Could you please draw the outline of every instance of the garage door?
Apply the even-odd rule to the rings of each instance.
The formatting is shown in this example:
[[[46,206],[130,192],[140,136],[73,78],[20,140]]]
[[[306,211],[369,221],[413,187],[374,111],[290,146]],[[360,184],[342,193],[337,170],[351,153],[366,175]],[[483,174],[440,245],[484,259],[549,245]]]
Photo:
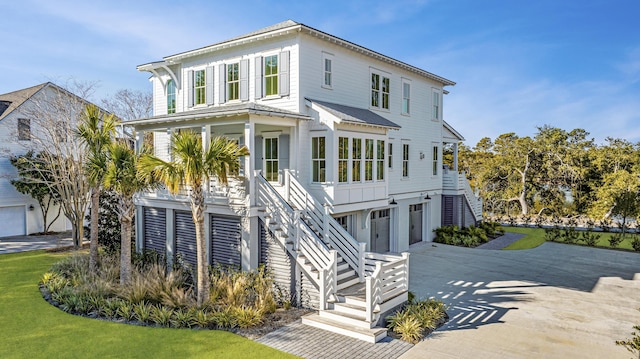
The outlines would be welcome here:
[[[410,216],[409,221],[410,229],[409,233],[410,237],[409,240],[409,244],[413,244],[422,241],[422,228],[423,208],[422,204],[409,205],[409,214]]]
[[[378,253],[387,253],[390,249],[390,209],[385,209],[383,210],[373,211],[371,214],[371,251]]]
[[[14,236],[19,235],[25,235],[26,226],[25,213],[25,206],[12,206],[10,207],[0,207],[0,237]]]

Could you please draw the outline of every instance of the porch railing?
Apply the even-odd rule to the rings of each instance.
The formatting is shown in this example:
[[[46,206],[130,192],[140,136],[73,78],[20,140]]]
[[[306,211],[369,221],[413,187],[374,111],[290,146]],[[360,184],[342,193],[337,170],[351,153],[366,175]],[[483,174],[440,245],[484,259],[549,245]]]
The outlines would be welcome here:
[[[375,314],[376,306],[388,300],[409,290],[409,253],[402,253],[400,256],[396,255],[389,255],[367,252],[365,262],[366,269],[365,286],[366,310],[366,317],[367,321],[371,322],[375,320]]]

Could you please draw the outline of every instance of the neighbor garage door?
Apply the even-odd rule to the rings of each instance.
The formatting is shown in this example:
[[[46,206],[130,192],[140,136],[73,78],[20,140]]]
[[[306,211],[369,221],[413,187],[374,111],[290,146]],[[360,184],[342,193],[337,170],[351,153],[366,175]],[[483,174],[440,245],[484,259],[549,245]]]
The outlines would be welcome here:
[[[10,207],[0,207],[0,237],[14,236],[19,235],[25,235],[26,228],[25,211],[25,206],[12,206]]]

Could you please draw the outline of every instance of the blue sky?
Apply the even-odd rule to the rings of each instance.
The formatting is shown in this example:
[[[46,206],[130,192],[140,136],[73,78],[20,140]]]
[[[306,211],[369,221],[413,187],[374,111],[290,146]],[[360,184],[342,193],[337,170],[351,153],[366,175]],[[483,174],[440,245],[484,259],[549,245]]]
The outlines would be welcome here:
[[[94,100],[98,100],[120,89],[149,90],[148,74],[135,71],[137,65],[161,59],[165,56],[207,45],[288,19],[295,20],[458,82],[445,97],[445,119],[465,136],[467,145],[474,146],[480,138],[513,131],[522,136],[535,134],[537,127],[547,124],[565,129],[584,128],[600,143],[608,136],[624,138],[637,143],[640,139],[640,3],[636,0],[535,0],[462,0],[252,1],[140,1],[32,0],[2,1],[0,60],[0,94],[50,81],[63,84],[70,80],[99,83]]]

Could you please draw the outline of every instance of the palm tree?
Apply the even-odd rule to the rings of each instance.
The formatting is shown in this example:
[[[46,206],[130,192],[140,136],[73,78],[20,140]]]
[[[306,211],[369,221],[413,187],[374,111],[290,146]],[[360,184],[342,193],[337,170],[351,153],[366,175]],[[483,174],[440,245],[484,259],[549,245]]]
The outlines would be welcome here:
[[[104,186],[114,191],[118,200],[118,213],[121,224],[121,245],[120,268],[120,281],[121,285],[129,284],[131,277],[131,241],[133,221],[135,210],[135,206],[133,196],[138,192],[150,187],[151,183],[138,175],[137,165],[138,161],[138,157],[125,141],[118,141],[113,143],[109,147],[109,159],[104,176]]]
[[[96,106],[92,104],[86,106],[77,129],[77,134],[86,147],[88,153],[86,158],[85,169],[91,189],[90,238],[90,259],[89,266],[91,271],[95,271],[97,267],[98,245],[98,233],[99,201],[102,183],[107,164],[107,149],[112,141],[117,123],[117,120],[113,114],[105,114]]]
[[[189,131],[182,131],[173,135],[171,148],[174,161],[165,161],[151,155],[145,155],[141,156],[138,169],[141,175],[147,178],[152,178],[165,185],[171,193],[176,194],[182,184],[188,186],[192,215],[196,230],[197,265],[197,302],[199,306],[205,304],[209,297],[209,278],[206,254],[206,247],[204,231],[204,214],[205,208],[203,184],[207,182],[208,177],[215,176],[221,183],[226,184],[229,174],[238,172],[240,166],[239,157],[248,155],[249,153],[246,147],[240,147],[233,141],[225,137],[217,137],[212,139],[207,149],[203,148],[202,138],[199,134]]]

